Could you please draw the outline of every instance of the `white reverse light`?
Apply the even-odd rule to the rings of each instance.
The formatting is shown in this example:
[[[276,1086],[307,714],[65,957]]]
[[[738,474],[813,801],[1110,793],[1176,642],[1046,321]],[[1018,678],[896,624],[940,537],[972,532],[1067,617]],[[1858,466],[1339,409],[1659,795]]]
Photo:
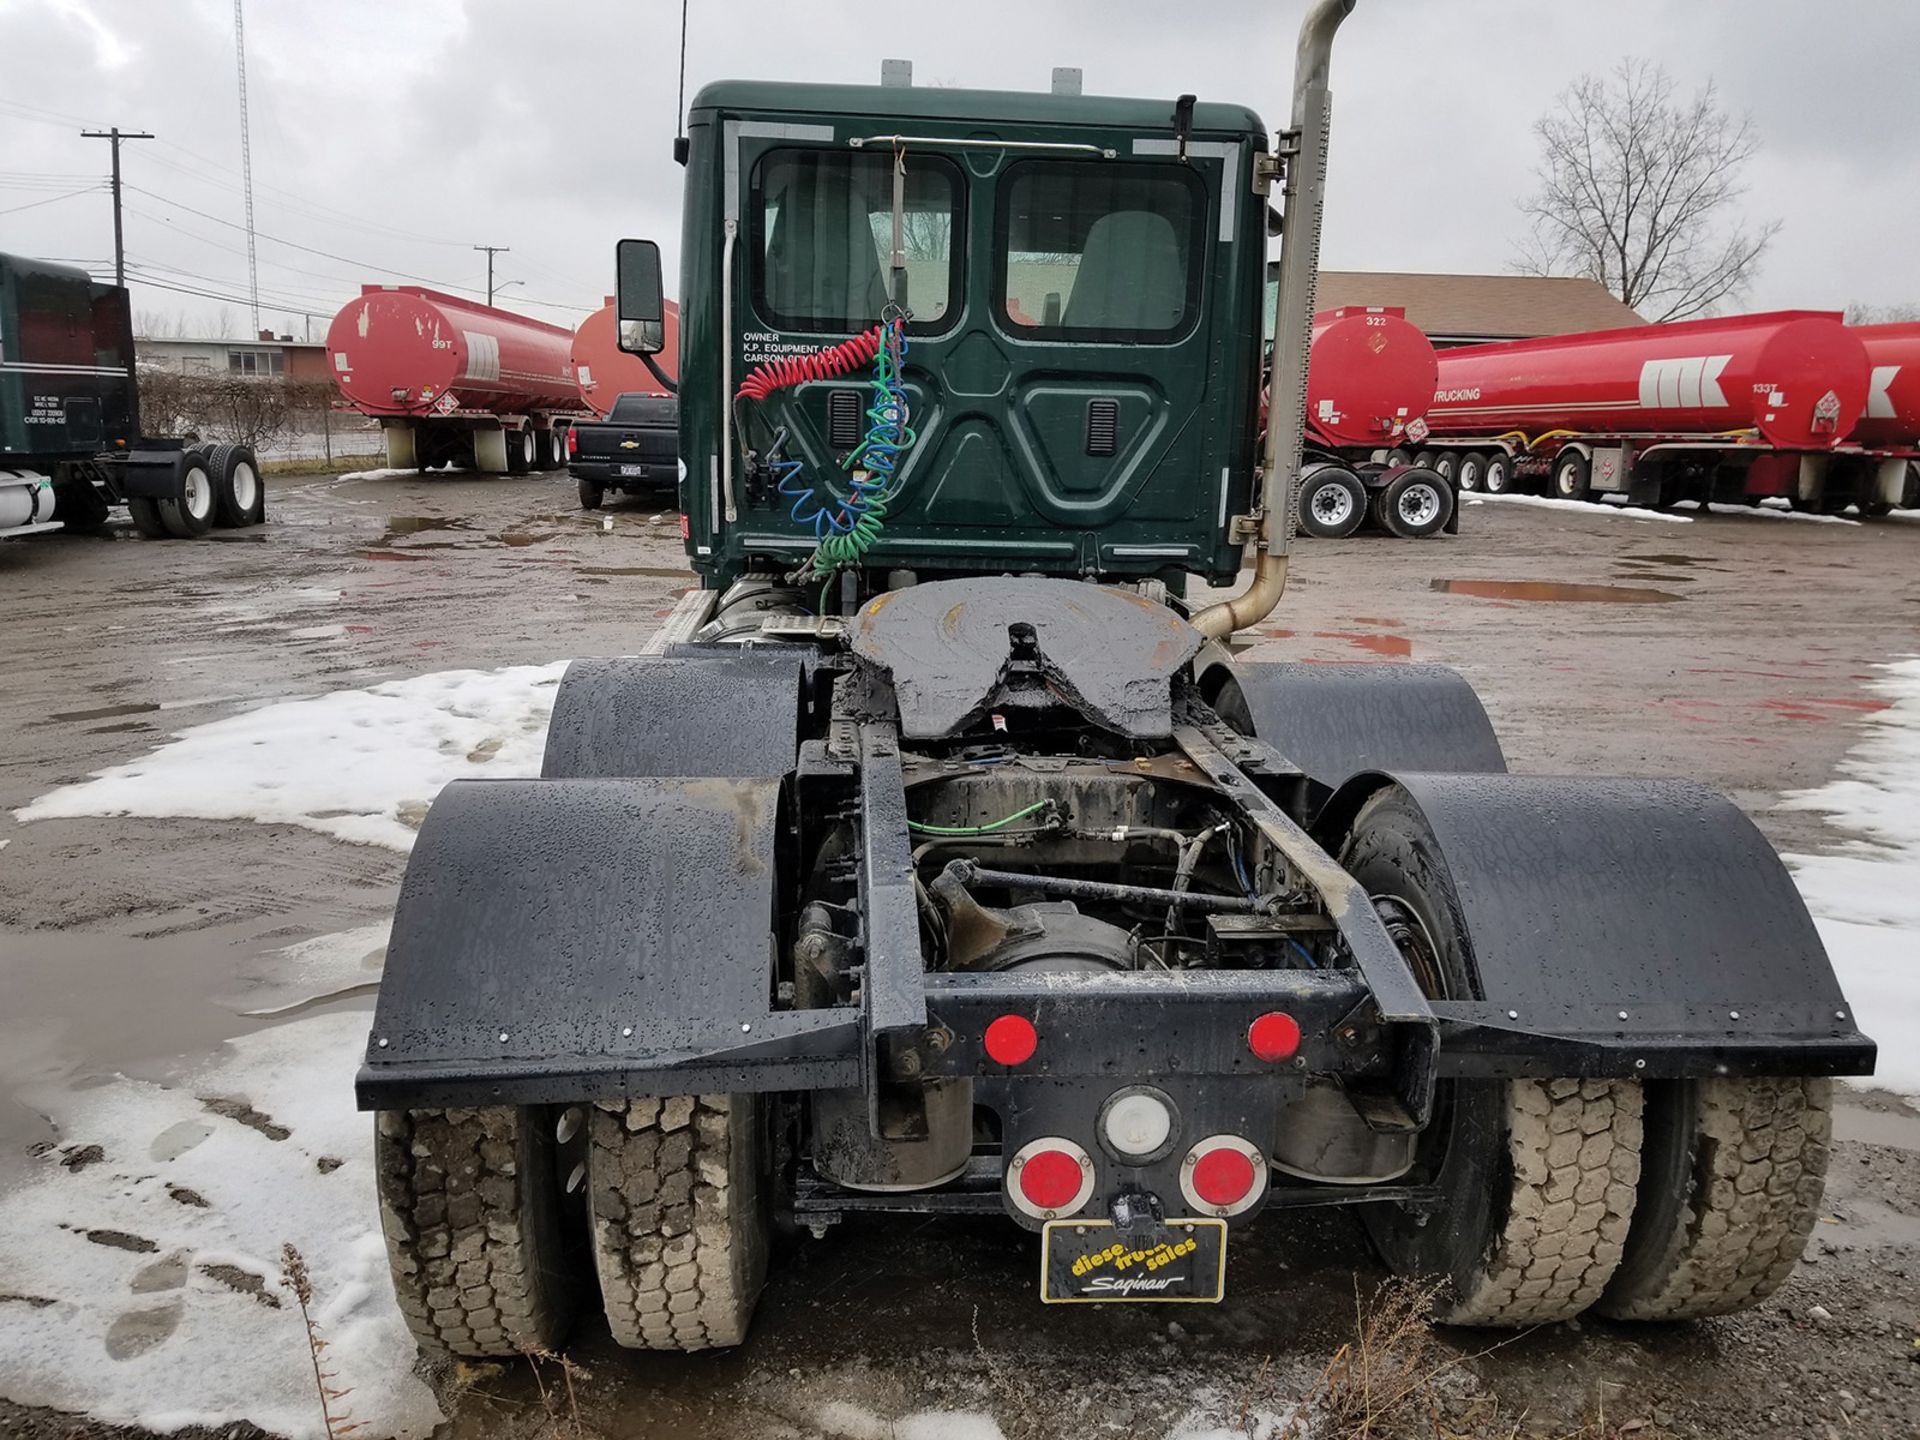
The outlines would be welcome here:
[[[1116,1156],[1134,1159],[1150,1159],[1166,1148],[1172,1136],[1174,1117],[1170,1105],[1156,1094],[1143,1090],[1131,1090],[1118,1093],[1107,1102],[1101,1117],[1102,1135]]]

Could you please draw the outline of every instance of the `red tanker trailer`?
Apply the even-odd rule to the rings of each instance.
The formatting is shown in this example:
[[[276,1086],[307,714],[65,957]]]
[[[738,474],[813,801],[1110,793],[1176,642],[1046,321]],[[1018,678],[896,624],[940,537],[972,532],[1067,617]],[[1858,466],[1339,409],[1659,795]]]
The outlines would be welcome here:
[[[565,421],[579,412],[580,398],[569,351],[573,335],[564,328],[428,289],[369,285],[332,320],[326,343],[336,383],[352,407],[382,422],[389,466],[421,469],[449,464],[510,473],[563,466]]]
[[[1406,320],[1403,308],[1350,306],[1317,313],[1311,339],[1303,470],[1299,499],[1300,525],[1307,533],[1332,539],[1351,534],[1370,515],[1378,526],[1406,539],[1423,537],[1456,524],[1451,480],[1424,465],[1411,469],[1400,447],[1425,435],[1422,417],[1436,388],[1436,353],[1424,333]]]
[[[665,341],[660,354],[644,358],[620,350],[613,297],[608,297],[602,308],[589,315],[574,334],[570,351],[580,398],[596,417],[605,418],[620,394],[639,392],[662,397],[671,393],[645,361],[650,358],[670,380],[677,380],[679,307],[673,301],[664,301]]]
[[[1832,457],[1820,498],[1826,508],[1837,509],[1851,501],[1866,515],[1885,514],[1889,509],[1920,506],[1920,322],[1849,327],[1865,348],[1869,366],[1869,385],[1865,412],[1845,444]]]
[[[1749,500],[1773,494],[1808,499],[1820,494],[1831,453],[1849,434],[1867,406],[1868,370],[1865,348],[1837,313],[1782,311],[1466,347],[1440,352],[1437,390],[1428,414],[1430,459],[1453,458],[1460,489],[1503,491],[1525,476],[1551,477],[1551,493],[1570,500],[1610,491],[1640,502],[1669,503],[1686,495]]]

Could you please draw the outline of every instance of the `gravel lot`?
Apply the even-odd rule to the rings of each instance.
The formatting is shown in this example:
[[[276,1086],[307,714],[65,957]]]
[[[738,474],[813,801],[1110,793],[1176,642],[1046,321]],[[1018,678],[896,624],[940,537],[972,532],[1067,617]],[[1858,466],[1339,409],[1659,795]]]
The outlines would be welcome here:
[[[34,1095],[116,1074],[162,1080],[276,1018],[244,1016],[226,999],[256,978],[263,955],[307,938],[378,924],[390,911],[405,858],[291,825],[196,819],[11,819],[12,811],[59,785],[149,754],[172,733],[265,703],[459,668],[490,668],[636,650],[687,583],[675,515],[638,501],[582,516],[564,476],[498,480],[406,477],[285,480],[270,492],[270,525],[196,545],[56,536],[0,545],[3,756],[0,760],[0,1189],[46,1167],[45,1147],[86,1141],[53,1131]],[[1826,782],[1878,702],[1866,687],[1874,664],[1920,648],[1920,526],[1847,527],[1717,515],[1677,524],[1482,503],[1467,510],[1461,536],[1420,543],[1302,541],[1293,589],[1253,642],[1263,657],[1429,660],[1458,666],[1479,686],[1516,771],[1693,775],[1729,792],[1784,850],[1819,852],[1845,840],[1815,813],[1774,809],[1780,793]],[[1031,1436],[1270,1434],[1345,1341],[1382,1278],[1353,1219],[1337,1211],[1272,1220],[1235,1242],[1229,1301],[1216,1308],[1098,1307],[1043,1313],[1034,1295],[1032,1242],[1010,1226],[947,1221],[840,1228],[781,1253],[751,1341],[736,1352],[684,1360],[627,1354],[590,1330],[577,1346],[574,1390],[585,1428],[613,1436]],[[1746,1317],[1648,1329],[1588,1320],[1507,1338],[1448,1331],[1437,1342],[1455,1363],[1436,1383],[1442,1434],[1906,1437],[1920,1431],[1920,1111],[1880,1092],[1845,1091],[1838,1109],[1835,1169],[1808,1266],[1774,1299]],[[563,1383],[525,1368],[467,1367],[435,1378],[455,1436],[536,1435],[551,1426],[540,1388]],[[90,1434],[79,1418],[0,1402],[0,1433]],[[364,985],[297,1008],[303,1015],[367,1007]],[[0,1274],[0,1307],[28,1304]]]

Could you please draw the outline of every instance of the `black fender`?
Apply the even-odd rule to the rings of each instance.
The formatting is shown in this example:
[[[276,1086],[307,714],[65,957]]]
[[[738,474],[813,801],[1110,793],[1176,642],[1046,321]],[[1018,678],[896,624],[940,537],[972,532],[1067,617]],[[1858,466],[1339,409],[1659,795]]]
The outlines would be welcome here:
[[[1228,723],[1245,728],[1329,791],[1362,770],[1504,773],[1507,765],[1497,737],[1476,692],[1460,673],[1439,665],[1368,663],[1240,662],[1211,665],[1200,674],[1202,693]],[[1236,714],[1229,684],[1237,687],[1240,708]]]
[[[143,441],[141,447],[131,450],[113,470],[121,497],[179,501],[183,498],[187,468],[190,462],[201,458],[197,453],[178,447],[156,447],[153,442]]]
[[[776,777],[793,770],[798,752],[803,664],[796,656],[747,652],[722,656],[577,659],[565,671],[557,694],[541,773],[554,778],[735,776]]]
[[[858,1084],[857,1015],[774,1011],[780,781],[770,778],[457,780],[443,789],[422,826],[400,892],[359,1090],[363,1109],[492,1103],[532,1104],[650,1094],[801,1088],[812,1082]]]
[[[1687,780],[1371,772],[1351,779],[1324,807],[1315,826],[1324,845],[1336,855],[1367,797],[1389,783],[1406,789],[1438,842],[1469,936],[1479,999],[1433,1002],[1441,1027],[1441,1074],[1560,1075],[1870,1074],[1875,1046],[1859,1030],[1807,909],[1777,853],[1748,817],[1722,795]]]

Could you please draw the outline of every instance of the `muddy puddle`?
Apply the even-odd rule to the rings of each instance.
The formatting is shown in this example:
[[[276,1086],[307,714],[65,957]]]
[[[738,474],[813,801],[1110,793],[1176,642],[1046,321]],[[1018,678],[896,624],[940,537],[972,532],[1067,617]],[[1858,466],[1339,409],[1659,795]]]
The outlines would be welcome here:
[[[1430,583],[1434,591],[1502,601],[1643,604],[1662,604],[1681,600],[1683,596],[1654,588],[1538,581],[1513,581],[1462,579],[1436,579]]]
[[[68,931],[0,931],[0,973],[6,976],[7,1005],[0,1017],[0,1162],[0,1184],[29,1145],[51,1137],[47,1121],[23,1096],[51,1087],[86,1085],[114,1071],[159,1079],[185,1059],[205,1055],[238,1034],[329,1008],[370,1008],[379,970],[373,941],[358,948],[353,965],[318,968],[289,944],[302,932],[349,941],[340,912],[328,908],[163,936],[132,937]]]

